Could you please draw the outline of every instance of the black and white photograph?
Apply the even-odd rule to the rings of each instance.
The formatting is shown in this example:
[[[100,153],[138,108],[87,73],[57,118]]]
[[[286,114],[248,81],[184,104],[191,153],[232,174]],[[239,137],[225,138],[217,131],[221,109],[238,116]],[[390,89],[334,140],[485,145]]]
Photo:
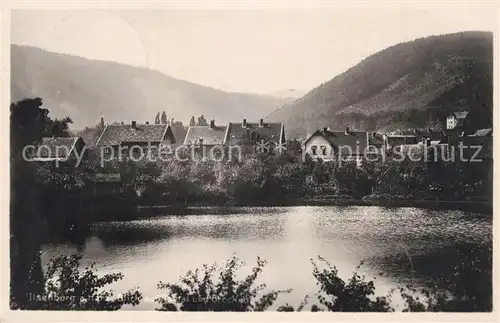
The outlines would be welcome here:
[[[500,9],[497,2],[397,3],[398,2],[355,2],[206,5],[195,8],[131,6],[40,7],[4,8],[11,29],[3,44],[8,55],[3,93],[9,97],[9,158],[6,167],[4,233],[9,246],[3,265],[8,280],[2,284],[9,308],[2,311],[91,311],[212,312],[273,312],[276,320],[285,312],[415,312],[488,313],[493,312],[493,134],[495,93],[494,62]]]

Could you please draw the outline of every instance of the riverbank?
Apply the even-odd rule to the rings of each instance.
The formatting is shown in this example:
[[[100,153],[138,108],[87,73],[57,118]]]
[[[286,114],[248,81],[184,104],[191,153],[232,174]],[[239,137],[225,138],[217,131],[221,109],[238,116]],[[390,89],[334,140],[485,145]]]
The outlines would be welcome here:
[[[433,200],[429,199],[425,200],[397,199],[327,199],[315,198],[306,201],[308,205],[337,206],[371,206],[394,207],[413,207],[429,209],[448,210],[458,210],[481,213],[488,214],[492,214],[493,210],[492,202],[488,201],[471,201],[437,200]]]
[[[186,205],[156,205],[152,206],[138,205],[138,216],[143,217],[172,214],[181,215],[212,214],[231,214],[245,212],[245,209],[251,207],[276,207],[311,206],[376,206],[392,208],[401,207],[410,207],[439,210],[458,210],[468,212],[480,213],[486,215],[493,215],[493,210],[492,203],[488,201],[462,201],[440,200],[420,200],[398,199],[386,200],[343,198],[343,199],[324,197],[317,197],[313,198],[291,199],[271,204],[260,204],[234,205],[232,204],[218,205],[203,203],[194,203]]]

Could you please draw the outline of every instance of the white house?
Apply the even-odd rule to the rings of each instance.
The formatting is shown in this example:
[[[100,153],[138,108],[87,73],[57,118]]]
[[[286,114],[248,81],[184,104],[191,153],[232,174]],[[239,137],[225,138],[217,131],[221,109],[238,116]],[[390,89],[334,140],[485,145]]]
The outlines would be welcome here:
[[[336,160],[340,157],[344,160],[356,160],[359,167],[369,144],[369,133],[365,131],[352,131],[347,128],[343,131],[331,131],[326,127],[321,130],[318,130],[308,137],[304,143],[303,152],[314,160],[332,161]]]

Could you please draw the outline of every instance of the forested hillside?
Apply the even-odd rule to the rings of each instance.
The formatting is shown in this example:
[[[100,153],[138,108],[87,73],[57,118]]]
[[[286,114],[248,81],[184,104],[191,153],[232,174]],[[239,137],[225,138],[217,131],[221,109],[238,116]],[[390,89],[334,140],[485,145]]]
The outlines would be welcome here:
[[[468,110],[472,122],[478,127],[492,127],[493,83],[493,34],[486,32],[464,32],[459,33],[428,37],[395,45],[372,55],[362,61],[357,65],[312,90],[303,97],[281,108],[269,115],[267,119],[284,121],[288,133],[293,136],[302,136],[324,126],[341,129],[346,126],[364,130],[391,130],[403,128],[442,127],[443,119],[451,112],[457,110]]]

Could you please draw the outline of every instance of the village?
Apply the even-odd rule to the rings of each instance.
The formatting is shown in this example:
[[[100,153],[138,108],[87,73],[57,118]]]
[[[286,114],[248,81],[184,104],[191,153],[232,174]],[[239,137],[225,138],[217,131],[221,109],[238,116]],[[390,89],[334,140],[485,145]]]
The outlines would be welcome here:
[[[171,200],[173,195],[190,195],[189,199],[185,196],[181,199],[184,206],[204,204],[222,203],[208,187],[221,184],[220,173],[215,165],[244,165],[260,156],[268,166],[251,170],[253,175],[266,181],[279,175],[269,173],[266,167],[279,167],[284,157],[293,164],[294,170],[287,170],[280,173],[280,180],[274,183],[283,194],[269,195],[271,199],[265,203],[283,203],[301,196],[301,203],[320,200],[326,203],[338,203],[338,201],[371,197],[376,200],[375,193],[384,191],[386,179],[376,179],[374,163],[382,164],[395,171],[418,167],[407,163],[434,165],[456,164],[468,168],[481,168],[483,172],[478,179],[463,183],[469,192],[462,195],[441,197],[442,201],[470,196],[475,199],[490,200],[492,177],[492,129],[473,129],[468,121],[468,111],[453,112],[445,121],[446,129],[411,129],[384,133],[354,130],[347,127],[341,132],[325,127],[316,131],[304,138],[287,138],[284,124],[260,120],[256,122],[243,120],[222,125],[213,120],[208,123],[202,115],[199,119],[202,124],[192,123],[186,128],[158,115],[154,123],[122,122],[105,123],[102,117],[99,123],[96,142],[87,142],[80,136],[58,137],[44,137],[38,147],[32,147],[28,160],[52,166],[53,172],[78,174],[95,200],[123,193],[127,181],[135,193],[126,198],[144,200],[139,204],[164,205],[179,204],[179,198]],[[165,182],[166,164],[184,165],[190,175],[178,180],[194,183],[184,185],[200,185],[199,193],[168,192],[168,185],[159,189],[158,182]],[[405,170],[398,186],[408,186],[404,189],[389,188],[390,198],[401,195],[400,199],[413,199],[414,192],[407,196],[405,191],[409,192],[417,188],[407,183],[410,171]],[[355,189],[339,178],[350,164],[355,165],[354,176],[351,180],[360,180],[358,184],[365,187]],[[435,184],[432,179],[418,189],[430,192],[437,189],[443,191],[455,189],[455,183]],[[290,184],[297,176],[296,172],[305,174],[304,188],[299,191],[302,182]],[[123,171],[123,165],[135,165],[133,179]],[[234,183],[219,188],[226,196],[226,204]],[[211,166],[193,175],[192,168],[199,164]],[[434,166],[427,166],[426,171],[416,175],[423,178],[414,181],[423,181]],[[238,203],[257,203],[243,196]],[[255,187],[248,187],[243,190],[262,190]],[[150,165],[155,171],[147,170],[146,164]],[[436,191],[430,195],[438,199]],[[164,193],[151,193],[158,189]],[[402,166],[395,166],[394,162],[399,162]],[[148,181],[138,180],[146,176]],[[156,198],[145,198],[152,195]]]
[[[257,153],[276,153],[281,154],[285,152],[287,141],[297,141],[300,145],[300,151],[294,151],[317,161],[334,161],[344,154],[344,159],[355,160],[360,166],[368,154],[384,154],[390,151],[406,155],[414,148],[422,152],[424,147],[436,151],[441,158],[451,158],[450,151],[458,151],[457,147],[461,147],[463,159],[492,159],[492,129],[471,129],[467,120],[468,111],[454,112],[446,118],[446,129],[410,129],[384,133],[354,130],[347,127],[342,131],[331,130],[328,126],[320,129],[304,138],[286,138],[284,123],[267,123],[262,119],[254,123],[244,119],[240,122],[231,122],[226,125],[219,125],[212,119],[208,125],[190,125],[186,129],[172,126],[170,121],[151,124],[147,122],[139,124],[136,120],[127,125],[123,122],[106,124],[101,117],[100,126],[101,131],[96,142],[87,142],[81,137],[43,137],[41,144],[32,150],[29,159],[35,161],[67,161],[82,156],[81,152],[87,149],[100,149],[108,161],[115,159],[133,159],[152,157],[151,153],[173,154],[177,150],[211,151],[215,149],[222,151],[226,148],[237,147],[239,153],[246,156]]]

